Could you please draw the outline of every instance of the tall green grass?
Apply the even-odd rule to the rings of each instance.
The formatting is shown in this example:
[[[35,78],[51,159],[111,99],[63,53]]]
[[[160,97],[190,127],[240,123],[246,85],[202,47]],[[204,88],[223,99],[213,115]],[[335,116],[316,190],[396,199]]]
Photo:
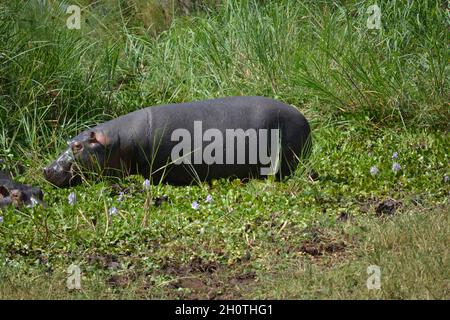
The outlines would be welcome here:
[[[366,11],[373,1],[260,1],[252,0],[211,2],[208,10],[202,1],[194,3],[204,9],[174,18],[176,2],[172,2],[172,11],[153,2],[131,1],[77,2],[82,8],[82,30],[70,30],[65,26],[67,1],[30,1],[20,0],[0,3],[0,158],[14,157],[18,149],[55,150],[70,136],[89,125],[149,105],[231,95],[262,95],[274,97],[295,105],[319,122],[332,118],[357,118],[375,125],[379,124],[410,129],[418,126],[448,129],[449,111],[449,70],[448,29],[449,15],[441,1],[390,1],[380,4],[382,30],[369,30],[366,25],[368,15]]]

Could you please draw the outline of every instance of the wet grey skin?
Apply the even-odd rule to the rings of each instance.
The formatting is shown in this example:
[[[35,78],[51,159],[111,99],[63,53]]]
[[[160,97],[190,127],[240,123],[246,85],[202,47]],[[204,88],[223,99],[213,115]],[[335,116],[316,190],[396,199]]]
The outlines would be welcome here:
[[[311,149],[311,131],[307,120],[296,108],[269,98],[244,96],[246,97],[231,97],[186,103],[162,105],[144,108],[103,123],[81,133],[68,142],[69,146],[56,160],[44,169],[44,176],[52,184],[59,187],[73,186],[81,182],[80,173],[95,172],[108,176],[116,176],[121,177],[134,174],[139,174],[150,179],[153,183],[164,182],[177,185],[188,185],[195,181],[207,181],[212,179],[229,177],[244,178],[260,178],[261,163],[249,164],[247,151],[245,164],[204,164],[174,164],[171,160],[172,149],[180,142],[171,140],[172,131],[182,128],[189,130],[192,140],[194,136],[194,121],[202,121],[203,132],[211,128],[219,129],[224,138],[226,129],[256,129],[280,129],[281,164],[276,176],[280,178],[291,175],[295,170],[300,159],[307,157]],[[202,150],[212,142],[202,141]],[[248,140],[244,144],[248,151]],[[237,144],[235,143],[235,158]],[[224,156],[226,151],[224,142]]]
[[[64,151],[53,163],[44,169],[44,175],[47,180],[57,186],[61,187],[65,187],[73,185],[79,184],[79,176],[75,174],[74,170],[75,158],[72,149],[70,145],[72,141],[68,142],[69,148]]]

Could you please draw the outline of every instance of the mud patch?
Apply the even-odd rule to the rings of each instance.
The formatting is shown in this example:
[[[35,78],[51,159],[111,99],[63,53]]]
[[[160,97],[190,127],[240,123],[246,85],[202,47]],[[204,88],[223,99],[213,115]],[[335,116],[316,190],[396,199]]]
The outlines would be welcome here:
[[[133,281],[132,277],[126,274],[115,274],[108,278],[107,283],[110,286],[116,288],[123,288],[129,285],[129,283]]]
[[[203,281],[201,279],[197,278],[186,278],[182,279],[179,279],[175,284],[176,287],[179,287],[191,289],[195,291],[199,291],[203,289],[204,289],[205,285]]]
[[[218,262],[214,261],[207,261],[199,257],[192,258],[188,263],[183,264],[167,261],[162,265],[162,270],[167,274],[178,276],[184,276],[184,275],[197,272],[202,273],[207,273],[211,274],[216,272],[221,266]]]
[[[344,211],[340,213],[336,220],[340,222],[345,222],[349,220],[350,216],[350,214],[349,213]]]
[[[305,253],[312,256],[321,256],[327,254],[332,254],[337,253],[344,252],[346,248],[345,242],[318,243],[317,243],[310,241],[303,241],[300,247],[300,252]]]
[[[359,203],[360,211],[363,213],[368,214],[371,212],[378,202],[378,199],[374,197],[369,197],[371,198],[361,198],[357,200]]]
[[[319,228],[315,227],[312,227],[304,230],[304,234],[308,239],[302,241],[298,250],[299,252],[307,254],[315,257],[322,256],[328,254],[332,254],[344,252],[346,248],[345,242],[341,241],[337,241],[335,237],[333,237],[329,234]]]
[[[162,196],[160,197],[156,197],[154,200],[154,204],[156,207],[160,207],[163,203],[168,202],[169,202],[169,197],[167,196]]]
[[[115,270],[120,269],[121,265],[119,261],[118,257],[115,256],[110,254],[92,254],[87,257],[87,262],[92,265],[95,265],[103,269]]]
[[[376,205],[375,211],[377,215],[378,216],[389,215],[393,215],[395,214],[397,210],[402,204],[400,201],[398,201],[391,199],[387,199],[380,202]]]
[[[178,298],[191,300],[202,299],[234,299],[242,297],[243,288],[249,285],[256,280],[256,273],[252,271],[237,271],[231,272],[228,266],[212,261],[205,260],[197,256],[187,263],[183,264],[171,262],[164,263],[160,272],[165,275],[169,275],[175,279],[169,283],[166,288],[172,291]]]
[[[248,272],[247,272],[240,274],[235,275],[233,279],[231,281],[232,283],[240,285],[241,284],[248,284],[252,282],[256,279],[256,273],[252,271]]]
[[[361,213],[362,212],[367,214],[375,212],[376,216],[387,216],[394,215],[398,209],[402,206],[402,202],[391,198],[381,200],[374,197],[370,197],[372,198],[364,199],[359,201]]]

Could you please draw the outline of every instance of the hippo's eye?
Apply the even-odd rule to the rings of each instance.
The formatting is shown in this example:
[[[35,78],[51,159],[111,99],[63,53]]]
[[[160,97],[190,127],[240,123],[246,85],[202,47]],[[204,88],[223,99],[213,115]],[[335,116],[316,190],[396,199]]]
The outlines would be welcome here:
[[[83,145],[79,142],[74,142],[71,147],[73,152],[75,152],[73,153],[79,152],[83,149]]]

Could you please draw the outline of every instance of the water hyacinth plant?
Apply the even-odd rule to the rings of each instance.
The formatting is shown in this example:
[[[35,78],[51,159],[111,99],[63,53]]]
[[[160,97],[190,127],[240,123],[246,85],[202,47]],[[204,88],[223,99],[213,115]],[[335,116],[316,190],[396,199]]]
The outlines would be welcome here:
[[[372,174],[373,176],[378,174],[379,172],[378,168],[376,166],[372,166],[370,169],[371,176]]]
[[[191,207],[192,209],[197,210],[199,209],[199,205],[198,202],[194,201],[193,203],[192,201]]]
[[[393,163],[392,167],[392,171],[395,173],[399,172],[402,168],[400,164],[396,162],[394,163]]]
[[[151,184],[149,180],[150,179],[145,179],[143,183],[143,186],[145,190],[151,189],[150,188]]]
[[[69,205],[74,206],[77,202],[77,197],[75,193],[76,192],[71,192],[68,197],[68,201]]]
[[[112,216],[117,214],[118,213],[118,209],[115,207],[111,207],[109,210],[109,215]]]

